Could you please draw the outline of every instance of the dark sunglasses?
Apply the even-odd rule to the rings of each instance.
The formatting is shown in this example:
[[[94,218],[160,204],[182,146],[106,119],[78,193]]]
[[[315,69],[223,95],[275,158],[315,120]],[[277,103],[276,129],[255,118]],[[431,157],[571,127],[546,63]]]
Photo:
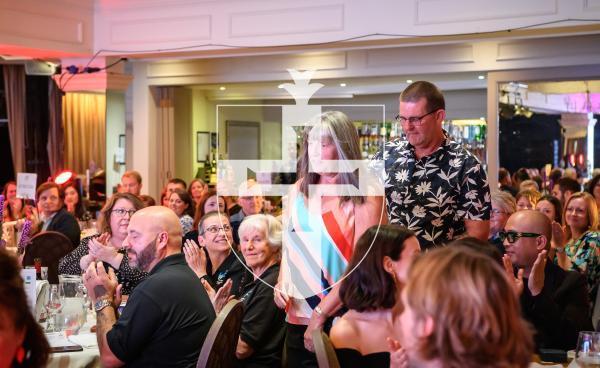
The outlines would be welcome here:
[[[498,235],[501,241],[503,242],[507,239],[509,243],[513,243],[517,241],[519,238],[524,237],[528,237],[535,238],[541,236],[541,234],[525,232],[505,231],[501,231]]]

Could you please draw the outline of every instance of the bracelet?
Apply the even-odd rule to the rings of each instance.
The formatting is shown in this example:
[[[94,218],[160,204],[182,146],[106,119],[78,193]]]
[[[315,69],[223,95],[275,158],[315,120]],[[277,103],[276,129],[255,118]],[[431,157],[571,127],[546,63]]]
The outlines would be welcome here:
[[[326,317],[328,317],[323,311],[320,307],[321,306],[317,306],[314,308],[314,312],[320,317],[328,318]]]
[[[555,248],[555,252],[558,254],[562,254],[565,253],[565,249],[564,247],[562,248]]]

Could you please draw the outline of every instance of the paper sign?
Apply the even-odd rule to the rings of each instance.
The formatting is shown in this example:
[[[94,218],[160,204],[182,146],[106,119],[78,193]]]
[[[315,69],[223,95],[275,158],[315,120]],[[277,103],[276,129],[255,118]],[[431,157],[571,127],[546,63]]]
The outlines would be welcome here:
[[[36,190],[37,174],[33,173],[17,173],[17,197],[25,199],[35,199]]]
[[[34,309],[36,304],[36,269],[32,268],[21,269],[21,276],[24,281],[24,287],[28,302],[32,313],[35,313]]]

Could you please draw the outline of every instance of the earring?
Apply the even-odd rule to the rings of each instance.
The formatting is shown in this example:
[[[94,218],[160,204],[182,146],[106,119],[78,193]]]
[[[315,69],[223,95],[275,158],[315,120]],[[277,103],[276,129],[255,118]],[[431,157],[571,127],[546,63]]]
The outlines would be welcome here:
[[[15,358],[17,362],[19,365],[23,363],[25,356],[25,350],[23,346],[20,346],[17,350],[15,356]]]

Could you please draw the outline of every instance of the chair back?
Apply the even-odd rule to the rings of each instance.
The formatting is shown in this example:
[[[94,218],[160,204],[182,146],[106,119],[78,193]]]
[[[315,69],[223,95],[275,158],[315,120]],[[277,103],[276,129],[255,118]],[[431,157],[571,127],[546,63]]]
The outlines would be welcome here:
[[[228,302],[217,316],[210,328],[201,350],[196,368],[222,368],[233,367],[235,364],[235,353],[244,313],[242,302],[234,299]]]
[[[34,265],[34,258],[41,258],[42,266],[48,267],[48,282],[51,284],[59,284],[58,273],[58,264],[61,258],[68,254],[73,248],[71,241],[66,236],[61,233],[53,231],[46,231],[38,234],[31,238],[31,242],[26,248],[22,263],[23,267]]]
[[[314,347],[316,355],[319,368],[340,368],[340,367],[335,350],[329,338],[326,333],[321,330],[315,330],[312,334]]]

